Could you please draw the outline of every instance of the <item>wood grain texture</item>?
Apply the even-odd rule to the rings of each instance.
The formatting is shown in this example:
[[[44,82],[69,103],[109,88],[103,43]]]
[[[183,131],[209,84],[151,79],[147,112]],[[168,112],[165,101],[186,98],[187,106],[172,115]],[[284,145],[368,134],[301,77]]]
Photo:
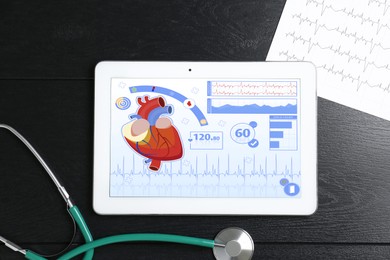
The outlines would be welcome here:
[[[103,60],[250,60],[264,60],[266,56],[284,4],[284,0],[273,0],[259,1],[253,0],[233,1],[181,1],[90,1],[61,1],[57,2],[16,0],[14,1],[1,1],[0,6],[0,35],[5,36],[0,38],[0,78],[93,78],[94,65]]]
[[[201,60],[248,61],[265,59],[284,4],[284,0],[202,1],[66,1],[58,2],[13,0],[0,2],[0,122],[12,125],[25,136],[43,156],[65,185],[84,215],[96,238],[120,233],[143,232],[161,232],[212,238],[222,229],[231,226],[239,226],[249,231],[256,243],[255,259],[390,259],[390,253],[390,159],[390,122],[320,98],[318,102],[318,168],[319,208],[313,216],[305,217],[246,216],[242,217],[162,216],[98,216],[92,210],[93,120],[93,71],[97,62],[103,60]],[[0,201],[2,208],[0,212],[0,234],[38,252],[56,252],[72,237],[72,225],[60,196],[45,172],[20,142],[5,130],[0,130]],[[207,249],[157,244],[117,245],[97,250],[96,259],[212,259],[212,253]],[[20,256],[0,245],[0,259],[20,259]],[[83,239],[78,232],[75,244],[82,243]]]
[[[275,244],[271,243],[264,243],[266,244],[256,243],[253,258],[254,260],[261,259],[271,260],[276,259],[291,260],[304,259],[327,260],[332,259],[349,260],[364,259],[387,260],[390,253],[390,245],[365,245],[357,244],[353,245],[349,244],[312,244],[302,243],[298,244],[280,243]],[[100,248],[96,250],[94,259],[98,260],[113,259],[122,259],[153,260],[157,259],[166,260],[177,259],[200,260],[198,259],[210,260],[214,259],[212,250],[206,248],[190,247],[192,246],[155,243],[149,244],[116,244]],[[0,247],[0,260],[20,260],[24,259],[21,255],[11,251],[3,247]],[[52,251],[54,247],[58,247],[58,245],[45,245],[27,244],[31,248],[40,248],[47,251]]]
[[[26,136],[53,168],[85,215],[95,237],[101,237],[112,234],[135,232],[161,232],[212,238],[223,228],[231,226],[239,226],[249,231],[257,243],[293,242],[298,243],[371,243],[384,244],[389,243],[390,209],[388,202],[390,191],[390,122],[357,111],[320,98],[318,109],[318,132],[319,204],[318,211],[311,217],[262,217],[246,216],[242,217],[162,216],[98,216],[92,210],[93,97],[93,80],[1,80],[0,121],[12,125]],[[65,243],[71,236],[71,224],[67,216],[60,197],[47,176],[25,148],[7,132],[0,130],[0,161],[2,176],[0,184],[0,196],[3,208],[7,209],[0,217],[2,235],[20,243],[49,242]],[[78,235],[75,241],[82,242],[82,238]]]

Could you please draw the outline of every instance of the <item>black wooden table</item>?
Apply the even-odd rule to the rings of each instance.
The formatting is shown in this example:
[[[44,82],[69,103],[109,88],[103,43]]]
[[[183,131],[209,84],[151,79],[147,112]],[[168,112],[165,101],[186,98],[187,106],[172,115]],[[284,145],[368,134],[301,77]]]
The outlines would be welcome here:
[[[0,2],[0,122],[12,125],[33,144],[60,178],[85,216],[95,238],[120,233],[143,232],[159,232],[213,238],[222,228],[238,225],[250,232],[255,242],[254,259],[390,259],[390,122],[320,98],[318,102],[318,142],[319,208],[314,215],[307,217],[248,216],[244,217],[160,216],[98,216],[92,209],[93,119],[94,79],[94,66],[101,60],[165,60],[260,61],[265,59],[284,5],[284,0],[178,1],[12,1]],[[65,246],[72,236],[72,225],[61,197],[47,175],[26,148],[7,131],[0,130],[0,234],[27,248],[43,253],[55,252]],[[120,244],[97,249],[95,253],[97,259],[213,259],[211,249],[153,243],[149,244]],[[20,255],[0,245],[0,259],[21,259]],[[84,241],[78,232],[72,247],[79,245]]]

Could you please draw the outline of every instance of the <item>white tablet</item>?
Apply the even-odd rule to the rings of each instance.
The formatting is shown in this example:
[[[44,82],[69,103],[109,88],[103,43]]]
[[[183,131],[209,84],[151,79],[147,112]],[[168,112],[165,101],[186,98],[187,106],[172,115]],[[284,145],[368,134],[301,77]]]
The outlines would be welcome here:
[[[307,215],[314,213],[317,206],[317,140],[316,73],[313,64],[305,62],[100,62],[95,69],[95,113],[93,205],[95,211],[100,214],[201,214],[224,215]]]

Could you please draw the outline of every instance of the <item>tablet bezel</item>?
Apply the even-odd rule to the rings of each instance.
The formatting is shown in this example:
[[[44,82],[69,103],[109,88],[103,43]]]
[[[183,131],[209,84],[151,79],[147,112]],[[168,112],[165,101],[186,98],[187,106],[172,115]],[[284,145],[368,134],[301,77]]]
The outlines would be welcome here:
[[[105,61],[97,64],[95,71],[95,95],[94,150],[93,208],[97,214],[134,214],[213,215],[311,215],[317,210],[317,106],[316,83],[316,70],[313,64],[309,62],[131,62]],[[301,139],[301,196],[296,198],[199,198],[145,197],[110,197],[109,189],[110,167],[110,93],[111,79],[116,77],[131,78],[179,78],[183,79],[205,78],[209,79],[220,78],[240,78],[244,79],[255,78],[299,78],[301,83],[301,126],[301,136],[306,137]]]

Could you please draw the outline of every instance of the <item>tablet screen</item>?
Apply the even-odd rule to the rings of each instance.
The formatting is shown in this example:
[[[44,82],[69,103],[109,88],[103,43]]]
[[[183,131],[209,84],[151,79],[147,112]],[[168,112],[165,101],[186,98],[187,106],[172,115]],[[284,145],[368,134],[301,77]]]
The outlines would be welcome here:
[[[110,166],[110,197],[158,197],[241,198],[245,197],[266,198],[297,198],[301,197],[300,104],[300,79],[174,79],[157,79],[111,78]]]

